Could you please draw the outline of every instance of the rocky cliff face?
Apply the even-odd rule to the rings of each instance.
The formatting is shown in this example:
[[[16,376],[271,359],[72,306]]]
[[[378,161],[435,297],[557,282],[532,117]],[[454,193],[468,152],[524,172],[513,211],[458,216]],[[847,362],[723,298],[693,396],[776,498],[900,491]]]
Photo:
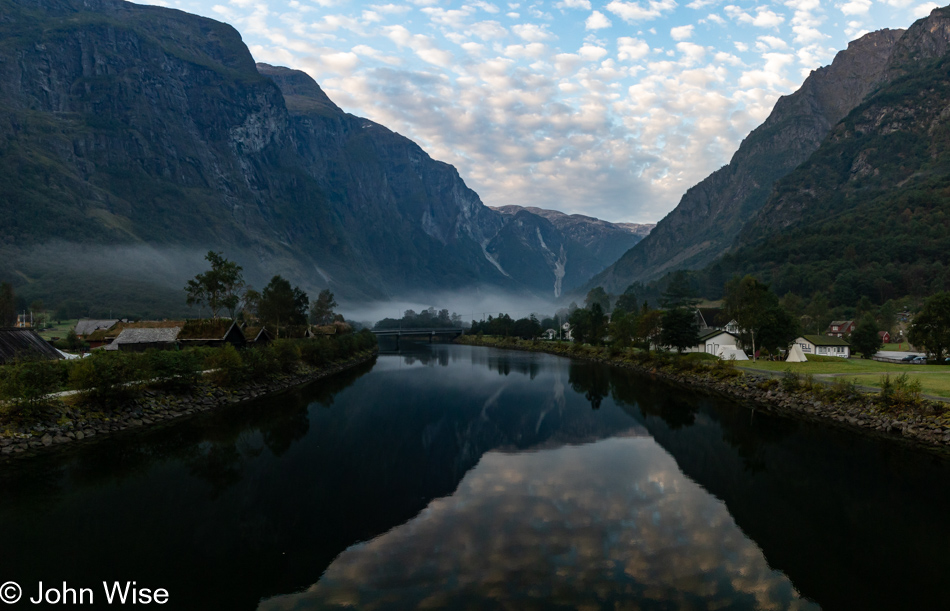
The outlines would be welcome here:
[[[203,266],[202,253],[219,249],[244,266],[247,278],[258,287],[278,272],[310,292],[329,286],[342,298],[384,298],[427,289],[447,290],[482,284],[518,292],[540,290],[541,284],[524,284],[501,266],[488,249],[506,250],[500,234],[509,217],[485,207],[452,166],[433,160],[416,144],[373,122],[342,112],[307,74],[255,63],[236,31],[228,25],[173,10],[109,0],[0,0],[0,180],[6,186],[0,193],[0,279],[15,281],[20,293],[52,302],[73,298],[104,307],[163,310],[180,306],[183,281]],[[546,251],[538,244],[528,250],[544,259]],[[542,294],[554,295],[553,273]]]
[[[588,286],[601,285],[613,292],[622,292],[631,282],[649,280],[676,269],[692,269],[704,266],[728,250],[741,229],[764,205],[775,182],[807,159],[817,149],[834,125],[856,106],[881,83],[902,30],[881,30],[867,35],[851,43],[846,51],[839,52],[832,64],[814,71],[796,92],[779,100],[767,120],[744,140],[728,165],[717,171],[687,192],[678,205],[645,239],[630,250],[617,262],[591,281]]]

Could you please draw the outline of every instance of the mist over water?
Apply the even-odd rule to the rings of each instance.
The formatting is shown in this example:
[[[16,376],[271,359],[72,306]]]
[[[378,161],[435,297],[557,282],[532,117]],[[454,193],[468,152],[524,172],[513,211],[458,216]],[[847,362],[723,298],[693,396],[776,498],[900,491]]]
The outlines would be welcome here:
[[[496,317],[503,312],[514,318],[523,318],[533,314],[540,316],[551,316],[560,306],[555,304],[553,300],[531,295],[519,295],[506,292],[490,287],[476,287],[466,290],[425,293],[383,301],[364,303],[349,302],[341,305],[339,311],[349,320],[374,323],[384,318],[401,318],[406,310],[413,310],[417,312],[433,307],[437,310],[446,309],[460,315],[464,323],[485,319],[489,315]]]

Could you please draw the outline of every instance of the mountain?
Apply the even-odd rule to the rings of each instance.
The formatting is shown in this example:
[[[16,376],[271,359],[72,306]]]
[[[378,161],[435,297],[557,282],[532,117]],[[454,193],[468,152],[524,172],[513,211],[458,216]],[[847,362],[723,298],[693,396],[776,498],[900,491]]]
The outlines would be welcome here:
[[[213,248],[244,266],[247,279],[258,288],[278,272],[311,293],[328,286],[343,300],[380,299],[426,291],[487,286],[518,293],[555,294],[555,272],[541,243],[509,245],[502,234],[511,217],[487,208],[450,165],[434,160],[413,142],[372,121],[343,112],[306,73],[255,63],[237,32],[229,25],[175,10],[110,0],[0,0],[0,199],[0,279],[14,282],[19,295],[45,299],[48,306],[69,300],[87,310],[165,314],[182,310],[184,281],[205,267],[203,254]],[[491,254],[512,251],[530,254],[540,267],[525,271],[506,259],[510,272]],[[558,230],[550,241],[572,242]]]
[[[554,286],[554,298],[579,286],[604,269],[630,248],[642,240],[655,225],[617,224],[582,215],[569,215],[558,211],[511,205],[492,209],[504,214],[507,224],[486,247],[499,265],[525,286],[531,286],[540,291]]]
[[[729,163],[686,192],[676,208],[660,221],[650,235],[626,253],[615,263],[588,283],[586,287],[603,286],[610,292],[619,293],[633,282],[651,280],[677,269],[697,269],[705,266],[728,250],[744,226],[765,204],[775,182],[789,173],[816,151],[831,129],[880,84],[902,30],[883,30],[863,36],[838,53],[832,64],[812,72],[797,92],[779,99],[766,121],[746,137]]]
[[[801,166],[778,182],[760,214],[744,228],[737,242],[737,250],[718,263],[716,274],[755,273],[772,282],[779,294],[791,290],[801,295],[830,290],[834,305],[854,305],[863,296],[877,303],[906,295],[925,295],[950,288],[950,273],[945,264],[950,245],[950,111],[946,103],[950,96],[950,6],[913,24],[897,44],[882,86],[837,124],[820,148]]]

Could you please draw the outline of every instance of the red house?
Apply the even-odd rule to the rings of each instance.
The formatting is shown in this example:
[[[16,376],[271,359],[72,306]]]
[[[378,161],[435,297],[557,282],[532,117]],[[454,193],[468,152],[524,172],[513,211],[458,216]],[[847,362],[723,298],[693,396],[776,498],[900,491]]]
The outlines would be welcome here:
[[[888,331],[879,331],[878,334],[881,339],[883,343],[887,344],[891,342],[891,337]]]
[[[842,338],[852,333],[856,325],[851,319],[846,321],[832,321],[825,333],[826,336]]]

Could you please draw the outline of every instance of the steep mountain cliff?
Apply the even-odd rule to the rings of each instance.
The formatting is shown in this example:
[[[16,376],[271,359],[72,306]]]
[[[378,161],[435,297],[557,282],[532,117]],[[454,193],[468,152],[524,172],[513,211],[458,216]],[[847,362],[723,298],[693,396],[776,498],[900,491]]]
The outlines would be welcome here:
[[[554,296],[554,268],[534,271],[550,281],[524,284],[500,265],[488,248],[508,249],[499,233],[510,218],[485,207],[452,166],[433,160],[415,143],[373,122],[342,112],[305,73],[255,63],[236,30],[225,24],[173,10],[112,0],[0,0],[0,183],[0,279],[14,281],[20,294],[54,303],[71,298],[102,310],[168,312],[182,306],[183,281],[204,266],[203,253],[212,248],[243,264],[247,278],[259,287],[277,272],[311,292],[329,286],[342,298],[385,298],[425,290],[485,285]],[[546,261],[542,244],[527,247]]]
[[[650,232],[654,225],[616,224],[583,215],[569,215],[558,211],[510,205],[492,209],[504,214],[507,222],[504,229],[489,243],[488,250],[505,270],[521,283],[541,291],[554,287],[554,298],[577,287],[605,268]]]
[[[735,251],[716,266],[726,273],[756,273],[773,282],[779,292],[790,290],[806,295],[830,289],[834,304],[851,305],[864,296],[876,302],[909,294],[922,295],[950,288],[946,259],[950,246],[950,57],[950,7],[936,10],[928,17],[914,24],[896,46],[882,86],[838,124],[811,158],[777,184],[770,198],[756,219],[744,228]]]
[[[903,30],[881,30],[867,35],[851,43],[847,50],[838,53],[832,64],[814,71],[795,93],[779,99],[767,120],[744,140],[728,165],[715,172],[686,193],[676,208],[662,220],[650,234],[605,271],[589,282],[588,286],[603,286],[613,292],[622,292],[631,282],[650,280],[673,270],[701,268],[722,254],[730,247],[742,228],[764,205],[776,181],[786,175],[810,156],[835,125],[881,83],[897,40],[901,37]]]

